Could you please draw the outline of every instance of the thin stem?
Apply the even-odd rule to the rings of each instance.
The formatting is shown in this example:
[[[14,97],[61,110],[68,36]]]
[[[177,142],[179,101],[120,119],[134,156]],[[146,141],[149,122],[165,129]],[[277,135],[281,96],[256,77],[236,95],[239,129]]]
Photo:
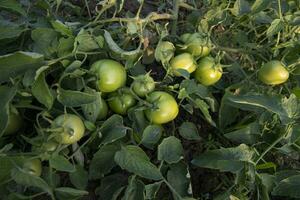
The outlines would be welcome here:
[[[175,35],[176,33],[177,28],[178,16],[179,8],[180,0],[173,0],[173,17],[172,32],[171,31],[172,35]]]

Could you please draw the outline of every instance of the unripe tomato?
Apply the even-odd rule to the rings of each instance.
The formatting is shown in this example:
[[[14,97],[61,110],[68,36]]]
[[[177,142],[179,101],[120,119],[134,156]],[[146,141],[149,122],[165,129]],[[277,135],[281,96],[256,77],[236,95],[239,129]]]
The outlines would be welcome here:
[[[177,103],[173,96],[165,92],[159,91],[155,91],[151,93],[150,93],[146,100],[150,103],[153,104],[153,108],[148,108],[150,109],[145,110],[146,117],[147,117],[149,121],[155,124],[163,124],[171,121],[176,118],[179,112],[178,104]]]
[[[4,131],[4,134],[7,135],[12,134],[16,132],[21,128],[22,124],[22,118],[21,118],[19,113],[15,107],[11,106],[10,109],[8,120],[8,122],[7,126]]]
[[[189,33],[184,33],[180,38],[185,44],[187,46],[185,50],[186,51],[194,56],[199,57],[203,57],[209,55],[209,54],[211,50],[211,44],[209,40],[201,35],[202,34],[196,33],[191,34]]]
[[[53,129],[62,129],[55,132],[57,135],[55,138],[59,143],[64,144],[72,144],[80,140],[83,136],[85,131],[85,127],[83,121],[77,116],[73,114],[64,114],[59,116],[53,121],[52,126]]]
[[[134,78],[134,80],[132,84],[132,88],[133,90],[138,96],[143,97],[144,97],[151,92],[154,91],[155,87],[155,82],[152,77],[151,77],[149,73],[148,73],[144,75],[140,75]]]
[[[42,171],[42,167],[41,162],[39,159],[32,159],[25,161],[25,163],[23,165],[23,170],[27,172],[32,175],[37,176],[41,176]]]
[[[58,143],[54,141],[50,140],[51,141],[48,141],[42,145],[41,149],[45,152],[53,152],[57,149],[58,145]]]
[[[91,66],[91,71],[95,73],[98,78],[97,85],[98,89],[103,92],[112,92],[125,85],[126,81],[126,71],[123,65],[113,60],[108,59],[104,59],[96,62]]]
[[[219,81],[222,76],[222,69],[220,64],[216,64],[213,58],[211,57],[204,57],[199,61],[198,66],[196,70],[194,75],[197,81],[199,81],[202,85],[209,86],[214,84]]]
[[[175,76],[180,76],[180,73],[176,70],[181,69],[185,70],[190,73],[191,73],[195,71],[196,69],[196,63],[192,55],[188,53],[184,53],[180,54],[171,59],[170,64],[170,66]]]
[[[289,77],[289,73],[281,61],[273,60],[266,63],[259,69],[258,74],[258,78],[264,83],[268,85],[277,85],[283,83],[287,81]]]
[[[112,111],[116,113],[121,115],[125,115],[127,112],[129,108],[133,107],[136,103],[134,96],[133,96],[128,88],[123,88],[111,94],[110,95],[108,101],[109,106]]]

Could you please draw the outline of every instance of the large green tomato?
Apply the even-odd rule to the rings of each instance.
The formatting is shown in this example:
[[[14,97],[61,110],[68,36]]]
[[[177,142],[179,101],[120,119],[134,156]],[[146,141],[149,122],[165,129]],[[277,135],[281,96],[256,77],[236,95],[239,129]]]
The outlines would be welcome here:
[[[8,120],[8,122],[7,126],[4,131],[4,134],[7,135],[12,134],[16,132],[21,128],[22,124],[22,118],[21,118],[19,113],[15,107],[11,106],[10,109]]]
[[[108,103],[111,110],[116,113],[121,115],[125,115],[127,112],[129,108],[133,107],[136,103],[136,101],[134,97],[128,88],[123,88],[113,93],[109,96]]]
[[[185,33],[180,37],[181,41],[182,41],[185,43],[186,47],[185,51],[188,52],[194,56],[199,57],[203,57],[209,55],[209,54],[211,50],[211,42],[201,35],[202,34],[196,33],[191,34],[189,33]]]
[[[198,66],[194,74],[195,77],[197,81],[199,81],[202,85],[209,86],[214,84],[219,81],[222,76],[222,69],[220,64],[216,64],[213,58],[211,57],[204,57],[199,61]]]
[[[41,162],[39,159],[32,159],[25,161],[25,163],[23,165],[23,170],[24,170],[30,174],[36,176],[41,176],[42,171],[42,167]]]
[[[72,144],[80,140],[83,136],[85,131],[85,127],[83,121],[77,116],[73,114],[64,114],[59,116],[53,121],[52,126],[53,129],[57,129],[58,130],[54,133],[58,135],[55,138],[59,143],[64,144]]]
[[[192,55],[188,53],[184,53],[180,54],[171,59],[170,64],[170,66],[175,76],[180,76],[180,74],[177,70],[181,69],[184,70],[185,70],[190,73],[194,72],[196,69],[196,63]]]
[[[152,77],[151,77],[149,73],[148,73],[144,75],[140,75],[136,77],[134,77],[134,80],[131,86],[133,90],[138,96],[143,97],[144,97],[151,92],[154,91],[155,87],[155,82]]]
[[[268,85],[276,85],[281,84],[287,81],[289,77],[289,73],[281,61],[273,60],[266,63],[259,69],[258,74],[258,78],[264,83]]]
[[[113,60],[108,59],[104,59],[96,62],[91,66],[91,71],[95,73],[98,79],[97,84],[98,89],[103,92],[112,92],[125,85],[126,81],[126,71],[123,65]]]
[[[173,96],[165,92],[159,91],[155,91],[151,93],[150,93],[146,100],[150,103],[153,104],[153,108],[150,108],[145,111],[146,116],[150,122],[154,123],[155,124],[163,124],[171,121],[176,118],[179,112],[178,104],[177,103]]]

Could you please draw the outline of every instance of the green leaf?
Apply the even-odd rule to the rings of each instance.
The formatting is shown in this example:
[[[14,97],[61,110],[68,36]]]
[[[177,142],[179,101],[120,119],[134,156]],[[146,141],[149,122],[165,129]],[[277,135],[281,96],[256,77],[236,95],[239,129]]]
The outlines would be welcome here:
[[[18,51],[12,54],[8,54],[3,56],[0,56],[0,83],[7,81],[11,78],[15,78],[16,76],[24,74],[26,71],[34,69],[35,71],[38,67],[42,66],[44,59],[43,55],[35,53]]]
[[[242,144],[237,147],[227,148],[223,148],[215,150],[212,150],[205,152],[192,160],[192,164],[196,165],[196,166],[214,169],[218,169],[222,171],[227,171],[235,173],[243,169],[246,163],[252,163],[252,159],[254,154],[254,151],[250,149],[247,145],[243,144]]]
[[[65,106],[70,107],[78,107],[82,105],[92,103],[97,100],[97,96],[95,94],[91,94],[83,92],[76,91],[70,90],[65,90],[61,88],[60,87],[57,91],[58,95],[57,96],[58,101]]]
[[[6,9],[16,12],[24,16],[26,16],[26,12],[25,11],[22,7],[20,3],[21,2],[19,2],[15,0],[1,0],[0,3],[0,7]]]
[[[9,104],[15,95],[17,91],[17,88],[13,87],[13,88],[5,86],[0,86],[0,97],[1,95],[0,102],[0,139],[3,134],[8,124],[9,116]]]
[[[71,54],[74,48],[75,39],[74,37],[70,37],[66,38],[63,37],[59,39],[57,49],[57,53],[58,57],[61,57]]]
[[[216,125],[214,121],[213,121],[211,116],[209,112],[209,108],[208,104],[204,101],[198,98],[196,100],[192,102],[196,108],[199,108],[204,116],[204,117],[207,121],[208,122],[213,126],[215,127]]]
[[[86,52],[92,51],[100,48],[99,44],[98,43],[93,35],[87,31],[83,29],[82,28],[76,37],[75,40],[75,49],[79,51]]]
[[[6,21],[0,20],[0,40],[11,39],[19,37],[26,29],[19,25],[20,24],[16,24]]]
[[[299,112],[298,108],[291,113],[289,114],[287,110],[288,109],[283,106],[287,103],[283,103],[289,100],[285,98],[284,97],[283,99],[281,95],[276,95],[270,96],[262,94],[252,93],[247,93],[249,94],[239,95],[228,95],[227,98],[228,102],[231,106],[239,108],[244,110],[257,111],[262,108],[267,110],[278,115],[284,124],[290,122],[293,117],[295,117],[295,113]],[[286,107],[290,106],[292,105],[286,105],[288,106]]]
[[[13,162],[17,161],[17,160],[22,158],[14,157],[2,156],[1,154],[0,159],[0,164],[1,162],[0,169],[0,184],[5,182],[11,178],[11,171],[14,167],[14,166]]]
[[[234,4],[234,6],[232,10],[231,8],[232,13],[236,16],[239,16],[249,13],[251,10],[250,4],[245,0],[236,0]]]
[[[164,182],[160,181],[158,182],[156,182],[151,184],[145,185],[145,199],[156,199],[157,194],[160,188],[162,183]]]
[[[129,146],[122,147],[120,151],[118,151],[115,155],[115,161],[121,168],[145,178],[154,180],[158,180],[162,179],[162,175],[158,169],[155,165],[151,163],[149,158],[143,150],[139,147],[131,145],[127,145]]]
[[[127,181],[128,177],[120,174],[112,174],[114,175],[106,176],[102,179],[101,178],[101,183],[100,187],[97,188],[96,193],[97,194],[99,195],[101,200],[117,200],[118,197],[124,188],[124,187],[127,183]]]
[[[284,22],[280,19],[276,19],[274,20],[273,20],[270,26],[267,30],[266,36],[267,35],[269,37],[273,36],[274,35],[279,33],[284,27]]]
[[[60,21],[58,20],[54,20],[56,21],[51,21],[51,23],[54,29],[58,32],[65,36],[71,36],[73,35],[72,30],[71,28],[64,24]]]
[[[45,73],[41,73],[37,78],[33,84],[32,87],[32,93],[37,100],[42,104],[49,110],[51,109],[54,101],[54,98],[45,79]]]
[[[11,172],[11,176],[14,181],[18,184],[20,184],[29,187],[29,186],[39,188],[44,191],[51,195],[53,194],[51,187],[41,178],[37,176],[30,174],[24,171],[21,168],[17,167],[19,168],[14,168]]]
[[[280,181],[277,186],[273,189],[272,194],[272,195],[276,195],[284,197],[296,198],[300,198],[300,193],[299,189],[300,185],[300,175],[294,175]]]
[[[136,180],[136,176],[133,176],[129,177],[128,185],[125,191],[125,193],[123,199],[124,200],[143,200],[144,198],[144,186],[143,182],[137,179]]]
[[[83,113],[86,119],[94,123],[97,119],[100,113],[106,112],[101,110],[102,109],[104,109],[103,100],[101,96],[101,93],[94,90],[86,90],[85,92],[92,94],[94,94],[96,96],[96,100],[93,102],[92,103],[83,105],[82,108]]]
[[[58,41],[57,39],[58,35],[56,31],[52,29],[48,28],[35,28],[31,33],[31,38],[32,38],[34,42],[34,46],[33,47],[34,51],[45,55],[45,57],[50,58],[56,52],[57,52]]]
[[[100,131],[102,135],[102,139],[101,144],[103,144],[103,145],[111,143],[118,140],[119,139],[125,137],[127,132],[127,128],[123,125],[123,119],[120,115],[114,114],[116,115],[113,115],[105,121],[102,125],[100,129]]]
[[[167,179],[168,181],[180,196],[184,197],[188,196],[188,190],[190,182],[189,178],[187,178],[189,175],[189,171],[188,173],[187,167],[184,163],[180,162],[181,163],[172,164],[170,167],[170,169],[167,174]],[[174,194],[173,193],[174,199],[178,199],[178,197]]]
[[[183,122],[179,128],[178,131],[179,129],[179,134],[184,138],[188,140],[200,140],[201,138],[198,133],[198,132],[197,128],[195,124],[191,122]]]
[[[49,162],[50,166],[55,169],[59,171],[71,172],[75,172],[75,168],[64,156],[56,154],[54,154],[50,157]]]
[[[256,0],[252,6],[251,9],[252,13],[256,13],[264,10],[268,8],[268,7],[271,2],[270,0]]]
[[[170,164],[179,162],[182,158],[183,160],[183,148],[180,140],[173,136],[171,136],[169,137],[164,139],[158,147],[158,160],[163,161],[165,161]]]
[[[78,189],[84,190],[87,187],[88,183],[88,174],[86,170],[80,165],[76,165],[75,167],[76,171],[71,173],[69,173],[71,183]]]
[[[113,144],[109,144],[104,146],[103,146],[93,155],[93,159],[91,161],[89,169],[89,175],[90,179],[97,179],[101,178],[105,175],[109,173],[116,164],[115,163],[114,159],[115,153],[121,148],[117,145]]]
[[[111,36],[111,35],[108,31],[104,30],[104,36],[105,40],[108,45],[108,46],[113,52],[118,54],[122,56],[134,56],[139,54],[141,50],[140,51],[141,45],[139,45],[139,47],[135,50],[130,51],[126,51],[120,48],[116,42],[115,42]]]
[[[70,200],[78,199],[78,198],[89,194],[88,192],[84,190],[80,190],[68,187],[58,187],[60,188],[55,188],[54,190],[55,194],[59,199]]]
[[[161,137],[163,129],[160,125],[150,125],[146,127],[143,132],[141,143],[145,146],[149,148],[153,148],[154,145],[157,144]]]
[[[244,127],[239,129],[225,134],[225,137],[235,142],[242,143],[251,144],[255,144],[261,137],[261,131],[258,122],[254,122],[249,124]]]

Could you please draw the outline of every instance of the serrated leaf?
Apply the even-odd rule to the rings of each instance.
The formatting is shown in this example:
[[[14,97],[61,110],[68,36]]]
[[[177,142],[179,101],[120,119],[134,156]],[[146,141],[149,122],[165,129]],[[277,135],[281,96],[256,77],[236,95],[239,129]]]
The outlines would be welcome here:
[[[54,98],[45,79],[45,73],[41,73],[34,82],[32,86],[32,93],[37,100],[42,104],[49,110],[51,109],[54,101]]]
[[[132,176],[130,177],[129,178],[128,185],[125,191],[125,193],[123,197],[123,200],[143,200],[144,198],[144,186],[143,182],[137,179],[136,176]]]
[[[162,179],[162,175],[158,169],[155,165],[151,163],[149,158],[141,148],[136,146],[131,145],[127,145],[129,146],[122,147],[120,151],[118,151],[115,155],[115,161],[121,168],[145,178],[154,180],[158,180]]]
[[[35,70],[39,67],[42,66],[44,60],[44,56],[38,53],[26,52],[19,51],[11,54],[3,55],[5,56],[0,56],[0,83],[7,81],[11,78],[15,78],[16,76],[24,74],[26,71],[31,70]]]
[[[270,37],[280,32],[284,27],[284,22],[280,19],[277,19],[273,20],[270,26],[267,30],[267,33],[266,33],[268,37]]]
[[[89,171],[90,180],[91,179],[97,179],[101,178],[105,175],[110,172],[112,168],[116,165],[114,159],[115,153],[121,148],[117,145],[113,144],[107,144],[109,145],[102,146],[93,156],[93,158],[90,164]]]
[[[58,101],[65,106],[72,107],[77,107],[81,106],[85,104],[94,103],[92,102],[96,101],[97,97],[96,95],[83,92],[76,91],[70,90],[65,90],[61,88],[60,87],[57,91],[58,95],[57,96]]]
[[[208,122],[213,126],[216,126],[215,122],[213,121],[211,116],[209,112],[209,107],[206,102],[201,99],[197,98],[194,102],[193,100],[193,103],[195,107],[200,109],[204,117],[207,121]]]
[[[277,186],[273,189],[272,194],[275,195],[286,197],[295,198],[300,198],[300,193],[299,189],[300,185],[300,175],[294,175],[280,181]]]
[[[95,39],[95,38],[92,34],[87,31],[83,29],[82,28],[76,37],[75,40],[75,49],[79,51],[86,52],[93,51],[91,50],[99,49],[100,47]]]
[[[14,168],[11,172],[11,176],[13,180],[17,183],[25,186],[29,186],[39,188],[51,195],[53,194],[51,187],[42,179],[40,177],[27,173],[20,168]]]
[[[149,125],[144,129],[141,142],[144,146],[151,148],[156,144],[157,144],[161,137],[163,129],[160,125]]]
[[[234,4],[234,6],[232,10],[231,10],[234,15],[237,16],[241,16],[241,15],[249,13],[251,10],[250,4],[245,0],[236,0]]]
[[[113,175],[105,176],[101,181],[101,185],[96,190],[96,194],[98,194],[99,195],[101,200],[117,200],[117,199],[120,194],[124,189],[124,188],[127,183],[128,177],[118,173]]]
[[[61,155],[54,154],[50,157],[49,162],[50,166],[55,169],[59,171],[71,172],[75,172],[75,168],[65,157]]]
[[[197,128],[195,124],[191,122],[183,122],[180,126],[178,130],[179,130],[179,134],[184,138],[188,140],[200,140],[201,138],[198,133],[198,132]]]
[[[218,169],[221,171],[227,171],[235,173],[243,169],[246,163],[252,163],[252,159],[254,154],[254,151],[250,149],[247,145],[243,144],[242,144],[237,147],[228,148],[224,148],[213,150],[212,150],[205,152],[192,160],[192,164],[196,165],[196,166],[214,169]]]
[[[17,91],[17,88],[14,87],[0,86],[0,97],[1,95],[0,102],[0,138],[1,138],[8,124],[9,116],[9,105],[11,101],[15,95]]]
[[[0,7],[3,8],[16,12],[24,16],[26,16],[26,12],[25,11],[22,7],[20,3],[21,2],[19,2],[15,0],[1,0],[0,3]]]
[[[165,161],[169,164],[176,163],[180,161],[183,157],[183,148],[180,140],[177,138],[173,136],[171,136],[169,137],[164,139],[158,147],[158,160],[163,161]]]
[[[127,130],[127,129],[123,124],[123,120],[122,116],[116,114],[114,115],[113,115],[105,121],[102,125],[100,129],[100,131],[102,135],[102,139],[101,144],[105,145],[106,144],[112,143],[115,141],[116,141],[121,138],[125,137]]]
[[[252,13],[256,13],[264,10],[268,8],[268,7],[271,2],[270,0],[256,0],[253,4],[251,8]]]
[[[87,187],[88,183],[88,173],[82,166],[78,165],[76,165],[75,168],[75,172],[69,173],[70,180],[73,185],[78,189],[84,190]]]
[[[168,181],[180,196],[184,197],[188,196],[188,190],[190,182],[189,178],[186,178],[190,175],[188,173],[187,167],[184,163],[180,162],[181,163],[172,164],[170,167],[170,169],[167,174],[167,179]],[[178,197],[174,194],[173,193],[174,199],[178,199]]]
[[[256,143],[259,139],[261,136],[261,131],[258,122],[254,122],[249,124],[244,127],[239,129],[225,134],[225,137],[235,142],[241,143],[252,144]]]

